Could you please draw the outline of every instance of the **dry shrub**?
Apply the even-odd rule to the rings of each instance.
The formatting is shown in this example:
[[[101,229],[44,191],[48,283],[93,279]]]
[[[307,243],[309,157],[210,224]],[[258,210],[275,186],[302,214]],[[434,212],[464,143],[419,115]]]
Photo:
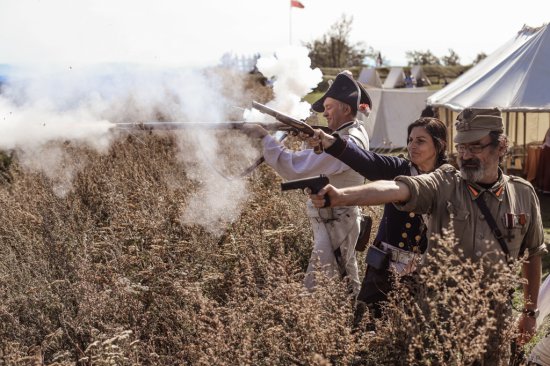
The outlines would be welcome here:
[[[264,309],[287,303],[281,297],[301,300],[293,305],[297,313],[285,321],[296,329],[303,329],[292,321],[296,315],[312,327],[327,318],[330,310],[324,296],[346,301],[328,290],[307,308],[301,284],[311,245],[310,227],[304,214],[304,196],[298,193],[281,194],[276,175],[263,166],[250,178],[249,185],[252,196],[241,216],[227,227],[223,236],[212,235],[200,225],[182,225],[180,217],[187,200],[201,185],[186,177],[186,168],[177,158],[177,146],[173,135],[140,134],[118,138],[107,155],[100,155],[88,149],[62,144],[72,158],[87,162],[76,176],[72,190],[62,197],[56,197],[54,183],[43,174],[24,170],[15,159],[10,168],[12,183],[2,185],[0,191],[1,246],[0,251],[0,360],[10,364],[25,363],[29,355],[38,353],[45,363],[68,363],[167,364],[223,361],[230,363],[222,349],[235,349],[235,357],[245,360],[252,353],[259,360],[275,350],[258,344],[242,355],[235,347],[251,324],[262,324]],[[316,353],[341,356],[335,349],[338,339],[331,339],[324,348],[306,344],[307,351],[291,352],[289,358],[313,358]],[[317,322],[305,321],[316,306],[323,311]],[[253,317],[247,318],[244,308],[254,308]],[[223,333],[212,325],[221,322]],[[279,317],[276,309],[271,309],[273,318]],[[249,333],[253,339],[260,339],[259,334]],[[281,329],[272,332],[278,336],[285,331]],[[245,323],[237,328],[240,318]],[[264,345],[273,344],[265,338]]]
[[[243,365],[468,364],[483,357],[489,343],[503,348],[509,336],[506,332],[499,339],[487,337],[498,329],[508,329],[508,322],[500,323],[498,307],[505,304],[506,291],[515,277],[504,267],[485,273],[478,264],[462,261],[451,251],[452,239],[444,239],[414,283],[403,283],[388,304],[387,318],[378,323],[378,333],[352,332],[352,305],[342,281],[321,277],[318,290],[310,294],[301,286],[311,249],[311,229],[304,212],[305,196],[298,192],[280,192],[279,177],[264,165],[247,178],[249,197],[235,222],[220,222],[222,235],[214,235],[199,224],[182,224],[182,211],[203,183],[188,174],[190,167],[177,158],[179,151],[175,135],[141,132],[117,138],[107,154],[101,155],[83,147],[60,143],[70,160],[81,162],[71,188],[59,197],[54,180],[21,167],[15,154],[0,186],[0,354],[0,364],[14,365],[191,364]]]
[[[397,289],[390,295],[384,318],[377,322],[377,327],[382,330],[366,341],[367,346],[383,350],[383,354],[395,364],[434,365],[472,365],[483,361],[488,365],[507,365],[511,341],[516,335],[513,323],[510,290],[518,286],[520,281],[517,273],[520,263],[516,263],[511,267],[504,263],[493,263],[483,257],[478,263],[464,258],[460,249],[456,247],[457,241],[451,229],[443,238],[437,236],[435,249],[431,251],[418,274],[398,282]]]

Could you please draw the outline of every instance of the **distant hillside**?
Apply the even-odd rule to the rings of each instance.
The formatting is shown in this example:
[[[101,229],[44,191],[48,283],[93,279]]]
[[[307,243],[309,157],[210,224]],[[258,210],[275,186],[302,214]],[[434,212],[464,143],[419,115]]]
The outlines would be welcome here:
[[[431,84],[435,89],[439,89],[444,83],[445,79],[450,82],[472,67],[472,65],[462,66],[452,66],[428,65],[422,68],[430,80]],[[334,79],[336,75],[345,69],[333,68],[321,68],[323,75],[323,82],[320,83],[316,90],[319,91],[325,91],[328,87],[328,80]],[[376,67],[378,73],[383,83],[387,76],[391,68],[392,67]],[[348,68],[357,79],[364,66],[353,67]],[[404,71],[407,72],[412,68],[408,66],[403,66]]]

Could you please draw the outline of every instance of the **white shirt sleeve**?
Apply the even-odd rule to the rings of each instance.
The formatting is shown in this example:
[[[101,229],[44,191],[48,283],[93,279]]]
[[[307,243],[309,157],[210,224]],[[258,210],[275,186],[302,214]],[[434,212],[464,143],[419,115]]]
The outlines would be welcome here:
[[[311,149],[300,151],[293,151],[284,147],[271,136],[267,135],[262,139],[263,151],[263,155],[266,163],[272,167],[280,175],[287,180],[292,180],[310,177],[321,174],[330,175],[341,173],[351,168],[331,155],[325,153],[317,154]]]

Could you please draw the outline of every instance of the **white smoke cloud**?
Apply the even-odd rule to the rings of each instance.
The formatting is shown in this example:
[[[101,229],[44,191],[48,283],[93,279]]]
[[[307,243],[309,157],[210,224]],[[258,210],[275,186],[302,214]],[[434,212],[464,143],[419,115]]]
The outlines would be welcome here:
[[[227,107],[220,98],[219,78],[214,74],[209,75],[193,69],[157,68],[134,65],[107,65],[67,68],[49,65],[41,68],[15,68],[10,71],[0,93],[0,150],[15,150],[22,166],[28,169],[41,172],[56,182],[56,186],[66,187],[57,191],[62,195],[70,191],[72,180],[78,170],[84,167],[68,163],[67,157],[52,142],[67,141],[92,147],[101,153],[107,151],[115,135],[112,132],[116,122],[141,122],[161,119],[166,120],[221,122]]]
[[[256,151],[250,145],[249,140],[242,138],[234,142],[234,146],[238,147],[239,151],[238,156],[233,150],[228,153],[220,150],[220,145],[214,136],[206,131],[198,131],[190,135],[180,135],[180,148],[185,150],[181,151],[180,157],[187,167],[195,167],[186,171],[188,177],[201,183],[198,191],[187,200],[181,219],[184,224],[199,224],[214,235],[221,235],[226,229],[227,224],[237,219],[249,195],[246,182],[238,176],[230,176],[226,171],[227,159],[243,159],[243,152]]]
[[[322,80],[322,71],[318,68],[312,69],[308,51],[306,47],[289,46],[278,50],[273,56],[261,57],[258,61],[256,66],[261,73],[268,79],[273,81],[274,100],[270,101],[267,105],[272,108],[280,111],[298,119],[306,119],[310,114],[310,104],[300,100],[306,95],[314,89]],[[267,117],[258,111],[253,109],[244,111],[244,119],[250,121],[270,121],[272,117]]]
[[[85,168],[85,163],[74,161],[68,152],[53,142],[69,141],[73,144],[84,144],[101,152],[107,151],[114,137],[113,128],[117,122],[176,121],[223,123],[235,109],[233,104],[238,104],[242,85],[238,85],[235,76],[202,70],[155,68],[133,65],[84,66],[63,68],[47,66],[42,69],[14,69],[0,91],[0,150],[15,150],[23,168],[44,173],[53,182],[54,192],[62,197],[71,191],[72,181],[78,171]],[[259,152],[244,135],[230,137],[234,151],[229,153],[227,147],[220,147],[219,135],[209,131],[186,131],[179,134],[179,159],[185,163],[187,176],[199,182],[199,188],[182,209],[181,221],[185,224],[200,224],[213,234],[221,234],[228,223],[237,219],[248,196],[246,182],[234,172],[246,167],[258,157]],[[304,118],[309,115],[309,104],[299,100],[321,81],[320,69],[311,70],[306,48],[289,48],[278,51],[276,56],[259,59],[258,67],[265,76],[273,80],[275,99],[268,105],[295,117]],[[248,120],[261,121],[266,117],[257,111],[245,111]],[[238,169],[228,173],[228,166],[239,163]]]

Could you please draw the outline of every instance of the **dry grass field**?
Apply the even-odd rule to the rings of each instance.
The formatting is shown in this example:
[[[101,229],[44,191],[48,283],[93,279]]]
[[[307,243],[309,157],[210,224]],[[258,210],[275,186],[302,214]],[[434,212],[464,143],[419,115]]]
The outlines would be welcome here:
[[[310,228],[304,209],[305,196],[299,192],[280,192],[280,178],[265,164],[244,179],[226,179],[242,168],[240,143],[228,143],[214,159],[228,169],[223,172],[200,165],[189,148],[190,133],[137,131],[129,134],[117,134],[108,150],[100,152],[66,141],[54,141],[46,148],[56,150],[61,156],[57,170],[33,170],[23,163],[17,150],[0,165],[0,365],[452,365],[469,365],[484,358],[499,364],[514,330],[505,311],[508,289],[519,285],[517,276],[507,268],[485,269],[482,263],[462,262],[452,250],[452,235],[441,240],[440,247],[415,279],[403,282],[388,303],[385,318],[376,321],[377,333],[365,332],[368,315],[356,331],[352,329],[353,309],[343,281],[319,277],[319,287],[311,293],[303,289],[302,282],[312,244]],[[222,139],[227,142],[242,140],[238,132],[225,132]],[[370,212],[378,218],[381,211],[375,207]]]
[[[318,290],[308,294],[301,285],[311,246],[311,234],[303,208],[304,195],[298,192],[281,194],[277,175],[264,165],[242,183],[249,195],[232,222],[224,223],[219,211],[210,213],[219,219],[218,231],[183,219],[185,208],[200,191],[202,180],[188,173],[193,167],[177,158],[179,148],[175,134],[140,133],[119,136],[105,155],[64,142],[57,146],[66,152],[64,164],[79,164],[71,185],[60,194],[56,180],[20,166],[15,155],[0,184],[0,320],[0,365],[109,365],[172,364],[215,365],[310,365],[409,364],[467,364],[483,355],[491,330],[503,326],[496,306],[506,302],[505,289],[517,279],[509,273],[496,279],[476,265],[455,266],[457,260],[443,240],[441,256],[427,266],[415,283],[405,284],[388,307],[388,318],[380,321],[378,333],[352,332],[352,306],[341,280],[322,279]],[[234,183],[221,179],[219,199],[226,199],[223,187]],[[416,296],[406,295],[414,287]]]

